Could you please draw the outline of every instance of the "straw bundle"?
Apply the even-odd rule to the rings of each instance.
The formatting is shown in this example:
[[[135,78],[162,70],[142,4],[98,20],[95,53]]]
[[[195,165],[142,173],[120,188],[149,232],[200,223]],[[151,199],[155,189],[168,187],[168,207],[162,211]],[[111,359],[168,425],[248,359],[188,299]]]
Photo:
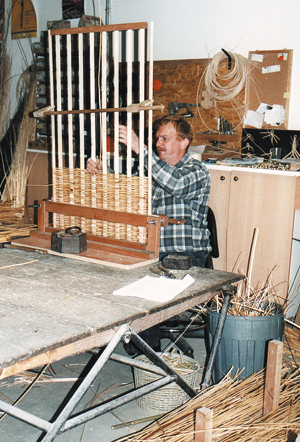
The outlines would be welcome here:
[[[30,236],[30,231],[37,227],[31,224],[24,223],[24,207],[14,207],[14,201],[7,201],[5,202],[0,202],[0,243],[9,241],[15,237],[26,236]]]
[[[120,175],[99,173],[93,176],[83,169],[56,168],[54,171],[54,178],[53,182],[56,183],[55,202],[67,203],[85,206],[101,208],[117,211],[140,214],[148,214],[148,178],[141,178],[136,176],[128,177],[124,175]],[[133,227],[118,223],[117,216],[115,223],[111,223],[93,220],[86,220],[80,217],[56,216],[54,223],[54,227],[64,229],[74,224],[80,227],[84,232],[106,237],[129,240],[129,241],[146,243],[146,229],[141,227]]]
[[[35,108],[36,102],[36,96],[35,79],[33,76],[32,71],[28,70],[23,73],[21,82],[23,82],[22,86],[23,92],[21,91],[20,105],[24,106],[24,110],[21,122],[19,128],[15,128],[14,135],[13,145],[10,150],[14,151],[13,159],[7,174],[6,183],[1,198],[2,201],[13,201],[15,207],[21,207],[25,205],[26,188],[27,178],[27,152],[28,142],[34,138],[35,134],[35,120],[29,117],[29,113]]]
[[[264,392],[264,371],[257,372],[241,382],[236,381],[228,375],[218,384],[206,390],[180,407],[166,415],[143,430],[135,434],[118,440],[119,442],[124,441],[140,442],[145,441],[194,442],[194,422],[195,410],[201,407],[206,407],[213,410],[213,433],[212,440],[221,441],[256,441],[267,440],[286,441],[289,428],[300,433],[300,411],[299,390],[300,372],[298,371],[284,379],[287,371],[283,370],[282,392],[279,406],[274,412],[262,417],[262,412]]]
[[[8,127],[9,121],[9,97],[11,70],[11,66],[12,62],[11,58],[7,52],[7,36],[10,28],[9,24],[11,13],[11,11],[6,11],[6,18],[2,28],[3,38],[1,42],[0,67],[0,141],[2,140],[5,134]],[[1,154],[2,163],[3,162],[3,158]]]
[[[284,363],[288,366],[293,370],[300,368],[300,330],[292,329],[286,326],[285,333],[285,338],[284,343],[285,347],[284,354]]]

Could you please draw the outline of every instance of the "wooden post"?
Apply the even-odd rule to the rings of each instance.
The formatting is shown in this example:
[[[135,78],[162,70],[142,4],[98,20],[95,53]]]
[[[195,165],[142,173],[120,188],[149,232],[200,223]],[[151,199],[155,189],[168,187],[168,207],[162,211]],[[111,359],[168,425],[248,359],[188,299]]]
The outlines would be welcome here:
[[[213,412],[210,408],[202,407],[196,410],[195,423],[195,436],[194,441],[197,442],[210,442],[212,439],[212,428]]]
[[[278,406],[279,402],[281,379],[281,372],[283,349],[283,342],[275,340],[269,342],[266,375],[265,389],[264,400],[263,413],[264,415],[272,411]]]

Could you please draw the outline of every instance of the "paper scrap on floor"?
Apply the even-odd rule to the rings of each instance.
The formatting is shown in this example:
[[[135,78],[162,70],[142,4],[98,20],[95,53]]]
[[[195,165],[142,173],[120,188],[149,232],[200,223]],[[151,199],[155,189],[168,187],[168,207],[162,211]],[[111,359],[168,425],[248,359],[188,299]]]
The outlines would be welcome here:
[[[148,275],[124,287],[113,292],[114,295],[137,297],[158,302],[166,302],[172,299],[188,287],[195,281],[193,277],[187,274],[184,278],[180,280],[175,279],[171,279],[164,277],[151,277]]]

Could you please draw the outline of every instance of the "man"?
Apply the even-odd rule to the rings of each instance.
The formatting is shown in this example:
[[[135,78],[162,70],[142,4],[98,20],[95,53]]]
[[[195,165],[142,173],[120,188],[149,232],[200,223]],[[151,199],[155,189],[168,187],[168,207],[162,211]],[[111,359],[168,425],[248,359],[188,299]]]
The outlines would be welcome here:
[[[187,151],[192,139],[192,132],[190,124],[182,117],[174,115],[168,115],[161,118],[154,123],[154,131],[156,135],[156,142],[157,154],[153,152],[152,163],[152,177],[153,181],[152,200],[152,213],[157,214],[162,214],[174,219],[184,219],[185,223],[178,225],[173,223],[161,228],[160,247],[160,260],[168,254],[189,255],[195,266],[204,267],[207,255],[211,249],[210,244],[206,218],[207,214],[210,189],[210,178],[206,167],[199,161],[192,158]],[[127,144],[127,126],[120,126],[119,133],[119,139],[121,143]],[[139,140],[136,134],[132,131],[132,150],[139,156]],[[96,163],[90,158],[87,163],[87,170],[93,174],[98,171]],[[146,169],[148,165],[147,150],[144,157]]]
[[[194,266],[204,267],[207,255],[211,249],[210,244],[206,218],[208,209],[208,202],[210,190],[210,178],[206,167],[199,161],[192,158],[187,152],[189,145],[192,140],[192,132],[190,124],[182,117],[168,115],[154,122],[154,131],[156,135],[156,142],[157,154],[153,152],[152,163],[152,177],[153,181],[152,198],[152,213],[157,214],[163,214],[171,218],[180,220],[184,219],[185,223],[178,225],[173,223],[161,228],[160,241],[160,249],[159,260],[168,254],[185,255],[191,256]],[[141,337],[156,351],[160,351],[160,324],[140,333]],[[87,163],[87,170],[92,174],[98,173],[99,161],[95,162],[90,158]],[[120,126],[119,133],[119,141],[127,146],[127,126]],[[132,150],[139,156],[139,137],[132,131]],[[138,349],[129,343],[124,345],[128,354],[132,356],[138,354]],[[148,153],[145,145],[144,165],[148,167]]]

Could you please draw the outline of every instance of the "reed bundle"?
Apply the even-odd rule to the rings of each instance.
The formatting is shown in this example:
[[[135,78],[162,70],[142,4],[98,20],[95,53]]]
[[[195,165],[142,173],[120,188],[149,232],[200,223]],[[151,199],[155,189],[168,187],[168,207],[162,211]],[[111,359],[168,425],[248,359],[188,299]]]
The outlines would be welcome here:
[[[4,202],[0,202],[0,226],[6,225],[17,224],[21,222],[24,216],[24,206],[22,207],[14,207],[14,202],[12,201],[8,201]]]
[[[54,177],[53,183],[56,183],[55,202],[59,202],[106,209],[122,212],[141,214],[148,214],[148,178],[135,176],[131,177],[121,175],[98,173],[94,176],[90,175],[85,169],[79,169],[57,168],[53,171]],[[117,215],[114,223],[92,220],[88,220],[78,217],[71,217],[62,215],[55,218],[54,227],[64,229],[74,224],[82,228],[84,232],[111,238],[124,239],[129,241],[146,243],[146,229],[141,227],[134,227],[118,223]]]
[[[31,231],[37,227],[35,225],[24,222],[24,214],[25,210],[24,206],[20,207],[14,207],[13,201],[8,201],[4,202],[0,202],[0,243],[9,241],[15,237],[25,236],[29,236]]]
[[[285,364],[289,366],[291,369],[295,369],[300,368],[300,332],[287,326],[285,329],[284,349],[284,353],[283,357]]]
[[[5,19],[3,24],[2,22],[2,39],[1,43],[0,64],[0,141],[2,140],[8,128],[9,123],[10,111],[9,113],[10,95],[9,97],[10,87],[11,69],[12,61],[11,57],[8,52],[7,41],[8,34],[10,31],[10,26],[11,10],[7,10],[5,14]],[[4,160],[2,152],[1,153],[2,164],[4,165]]]
[[[29,69],[24,72],[21,78],[22,83],[22,89],[20,92],[20,106],[24,106],[22,120],[19,127],[14,129],[14,138],[12,142],[11,150],[13,154],[12,162],[6,174],[6,181],[4,189],[1,196],[1,201],[13,201],[15,207],[21,207],[25,205],[26,188],[27,180],[27,173],[28,169],[27,164],[27,149],[29,141],[33,140],[35,136],[35,131],[36,123],[34,119],[29,116],[31,111],[36,107],[36,96],[35,79],[31,70]]]
[[[300,375],[299,371],[287,376],[287,370],[283,369],[282,392],[279,407],[266,416],[262,416],[264,389],[264,370],[254,374],[242,381],[237,381],[230,377],[230,373],[218,384],[214,385],[187,402],[183,405],[169,413],[139,432],[118,440],[118,442],[125,441],[139,442],[143,441],[194,442],[194,426],[195,410],[202,407],[213,409],[213,423],[212,440],[225,442],[234,441],[252,441],[266,440],[287,441],[287,433],[290,429],[300,432],[300,391],[299,387]]]

